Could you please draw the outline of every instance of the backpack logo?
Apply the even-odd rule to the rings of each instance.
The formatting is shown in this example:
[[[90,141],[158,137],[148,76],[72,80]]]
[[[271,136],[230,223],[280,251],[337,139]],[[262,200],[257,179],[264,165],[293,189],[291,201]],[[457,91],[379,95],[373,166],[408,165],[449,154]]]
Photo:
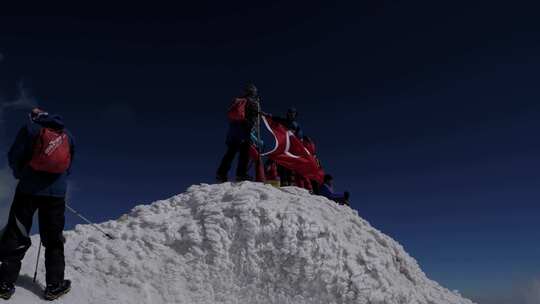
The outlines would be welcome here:
[[[71,149],[67,134],[63,131],[57,131],[47,128],[42,128],[34,143],[32,157],[29,166],[36,171],[58,174],[66,172],[69,168],[71,164]]]
[[[55,139],[49,142],[48,146],[47,147],[44,151],[44,153],[48,156],[49,156],[56,151],[67,137],[64,133],[63,135],[59,136]]]

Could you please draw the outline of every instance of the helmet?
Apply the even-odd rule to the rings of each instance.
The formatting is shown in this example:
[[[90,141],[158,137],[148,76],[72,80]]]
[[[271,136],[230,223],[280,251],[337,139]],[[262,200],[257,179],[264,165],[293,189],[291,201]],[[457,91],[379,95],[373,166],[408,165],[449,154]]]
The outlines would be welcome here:
[[[324,180],[325,184],[327,182],[333,181],[333,176],[329,174],[325,174],[324,176]]]
[[[298,113],[295,107],[292,107],[287,110],[287,117],[290,119],[296,119],[298,115]]]

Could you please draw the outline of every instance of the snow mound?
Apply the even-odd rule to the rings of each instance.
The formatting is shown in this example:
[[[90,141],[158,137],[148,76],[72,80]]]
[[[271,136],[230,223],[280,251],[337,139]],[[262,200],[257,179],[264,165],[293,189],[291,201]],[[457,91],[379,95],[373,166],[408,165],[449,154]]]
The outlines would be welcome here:
[[[398,243],[372,227],[353,210],[294,187],[277,189],[267,185],[246,182],[237,184],[202,185],[190,187],[185,193],[166,200],[139,206],[117,220],[104,223],[99,226],[118,238],[110,242],[88,225],[80,225],[65,234],[67,240],[66,247],[67,277],[73,280],[74,290],[56,303],[169,303],[202,304],[218,303],[281,304],[341,304],[348,303],[371,304],[468,304],[472,302],[428,279],[416,263]],[[12,303],[39,303],[44,277],[43,266],[38,274],[39,285],[31,282],[37,246],[33,246],[27,255]]]

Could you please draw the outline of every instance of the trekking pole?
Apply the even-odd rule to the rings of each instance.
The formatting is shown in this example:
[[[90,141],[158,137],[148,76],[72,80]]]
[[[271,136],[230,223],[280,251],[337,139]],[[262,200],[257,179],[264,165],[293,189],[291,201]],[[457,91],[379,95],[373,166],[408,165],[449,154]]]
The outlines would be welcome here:
[[[96,224],[92,222],[83,216],[78,212],[72,208],[67,204],[65,205],[67,209],[80,218],[87,223],[91,225],[97,230],[99,231],[111,240],[114,240],[114,237],[111,235],[107,233],[96,225]]]
[[[38,251],[36,263],[34,276],[33,279],[33,283],[37,282],[36,281],[38,268],[40,256],[41,249],[42,245],[41,240],[40,241]]]
[[[260,146],[261,142],[261,107],[259,102],[258,108],[259,106],[258,111],[257,128],[257,138],[258,142],[257,145],[257,149],[260,155],[262,151],[262,147]]]

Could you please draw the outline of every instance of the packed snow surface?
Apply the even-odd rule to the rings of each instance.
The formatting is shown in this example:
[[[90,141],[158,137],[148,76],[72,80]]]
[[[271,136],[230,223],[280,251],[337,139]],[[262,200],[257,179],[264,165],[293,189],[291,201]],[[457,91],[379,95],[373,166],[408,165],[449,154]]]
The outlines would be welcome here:
[[[428,279],[416,263],[398,243],[374,228],[353,210],[294,187],[277,189],[267,185],[246,182],[237,184],[201,185],[191,187],[183,194],[147,205],[139,206],[117,220],[100,224],[101,228],[115,236],[117,240],[109,241],[91,226],[81,225],[66,233],[66,276],[74,282],[72,292],[56,302],[73,304],[84,303],[167,303],[200,304],[220,303],[279,304],[335,304],[348,303],[373,304],[468,304],[472,302]],[[38,274],[38,285],[31,282],[36,255],[38,239],[33,237],[34,246],[27,255],[12,303],[39,303],[44,277],[43,265]]]

